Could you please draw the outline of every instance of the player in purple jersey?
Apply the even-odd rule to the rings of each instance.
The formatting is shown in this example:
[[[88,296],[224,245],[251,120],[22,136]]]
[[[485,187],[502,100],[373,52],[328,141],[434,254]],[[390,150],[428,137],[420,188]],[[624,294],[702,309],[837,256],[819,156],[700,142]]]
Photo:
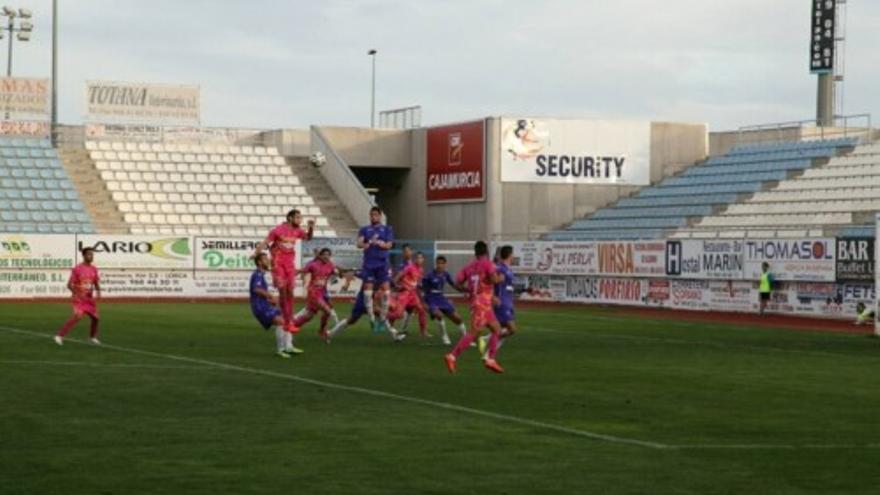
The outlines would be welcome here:
[[[360,275],[363,281],[365,307],[371,321],[374,325],[383,325],[387,317],[391,277],[390,256],[390,250],[393,246],[394,238],[393,230],[390,226],[382,224],[382,211],[379,207],[375,206],[370,209],[370,225],[361,227],[358,233],[357,247],[364,250],[363,266]],[[377,284],[379,288],[380,304],[378,321],[373,310],[373,289]]]
[[[441,329],[442,340],[445,345],[451,345],[451,341],[447,332],[445,318],[448,318],[456,324],[462,335],[467,332],[467,327],[453,305],[444,294],[444,285],[449,284],[453,289],[456,285],[450,274],[446,271],[447,259],[443,256],[438,256],[435,261],[435,269],[427,274],[422,281],[423,299],[432,318],[437,322]]]
[[[518,329],[515,321],[514,298],[514,275],[510,267],[513,254],[513,246],[505,245],[500,248],[496,257],[497,272],[502,276],[501,282],[494,287],[493,307],[496,318],[502,329],[499,342],[494,352],[486,356],[492,360],[506,339],[514,335]],[[485,355],[488,342],[488,336],[484,336],[479,342],[480,353]]]
[[[281,312],[277,307],[279,298],[270,292],[264,275],[270,268],[269,257],[264,253],[259,253],[253,258],[257,268],[251,275],[249,287],[250,303],[253,314],[263,328],[267,330],[274,324],[276,337],[277,355],[283,358],[289,358],[293,355],[304,352],[293,345],[293,334],[287,329]]]

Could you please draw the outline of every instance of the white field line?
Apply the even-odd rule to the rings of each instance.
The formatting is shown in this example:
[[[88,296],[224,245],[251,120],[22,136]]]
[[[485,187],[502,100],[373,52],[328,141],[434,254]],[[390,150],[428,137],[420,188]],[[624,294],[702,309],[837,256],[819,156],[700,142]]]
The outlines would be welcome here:
[[[298,382],[326,388],[397,401],[411,403],[469,414],[559,433],[613,443],[656,449],[669,449],[668,445],[660,443],[596,433],[509,415],[462,406],[449,403],[413,397],[360,387],[344,385],[301,377],[300,376],[212,361],[113,345],[103,343],[99,348],[140,355],[163,358],[176,361],[212,367],[220,369],[270,377]],[[51,336],[42,333],[22,329],[0,326],[0,330],[25,335],[49,338]],[[64,342],[74,342],[86,345],[91,345],[84,341],[68,338]],[[438,358],[438,368],[441,363]]]
[[[62,366],[94,367],[99,368],[126,368],[149,369],[202,370],[209,370],[212,368],[202,365],[195,366],[181,365],[139,364],[111,363],[98,363],[70,361],[34,360],[0,360],[0,365],[4,364],[21,365]]]
[[[266,370],[175,355],[105,344],[101,344],[100,348],[141,355],[161,358],[225,370],[258,375],[298,382],[331,389],[415,404],[464,413],[574,436],[613,443],[660,450],[815,450],[854,449],[880,449],[880,443],[850,444],[819,444],[815,443],[791,444],[669,444],[614,436],[592,432],[474,408],[360,387],[337,384]],[[22,329],[0,326],[0,330],[33,337],[51,338],[46,334]],[[92,345],[87,342],[77,339],[67,338],[64,342],[74,342],[85,345]]]

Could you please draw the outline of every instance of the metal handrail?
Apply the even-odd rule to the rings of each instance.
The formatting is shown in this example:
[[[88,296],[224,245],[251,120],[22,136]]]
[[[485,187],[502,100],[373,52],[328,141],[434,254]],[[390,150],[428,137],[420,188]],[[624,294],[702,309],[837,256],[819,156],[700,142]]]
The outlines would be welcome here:
[[[823,126],[816,126],[816,119],[809,119],[742,126],[737,131],[737,145],[743,144],[760,143],[782,141],[782,132],[787,131],[812,127],[819,129],[819,138],[824,139],[836,136],[848,137],[853,136],[860,136],[867,141],[872,141],[872,121],[870,113],[859,113],[861,114],[839,115],[834,117],[835,125],[839,120],[843,123],[841,131],[829,131]],[[775,139],[769,137],[762,139],[744,139],[744,134],[759,131],[774,131],[778,131]],[[850,127],[850,121],[863,119],[866,123],[865,127]],[[803,137],[798,135],[799,140]]]

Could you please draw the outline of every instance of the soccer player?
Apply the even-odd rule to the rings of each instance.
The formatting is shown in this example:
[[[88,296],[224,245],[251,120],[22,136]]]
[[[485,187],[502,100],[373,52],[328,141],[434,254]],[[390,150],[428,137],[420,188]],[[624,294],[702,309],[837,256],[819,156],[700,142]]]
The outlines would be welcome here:
[[[325,339],[328,344],[338,335],[347,328],[357,323],[362,316],[368,313],[368,309],[366,299],[366,292],[362,284],[361,290],[358,293],[350,316],[346,319],[339,322],[326,334]],[[406,338],[406,333],[398,332],[393,326],[389,326],[388,330],[392,338],[396,343]],[[386,319],[389,313],[386,309]],[[380,297],[376,293],[373,297]],[[374,311],[378,312],[378,307]],[[390,297],[389,299],[389,308],[390,306]],[[399,317],[399,315],[390,315],[395,316]]]
[[[418,252],[412,262],[404,266],[403,270],[397,275],[396,280],[399,289],[398,296],[398,300],[404,311],[407,311],[407,316],[413,312],[417,313],[419,322],[420,332],[423,338],[427,338],[431,336],[427,333],[427,314],[419,291],[421,282],[424,274],[424,253]],[[405,330],[409,317],[405,317],[403,328]]]
[[[382,211],[379,207],[375,206],[370,209],[370,225],[364,226],[360,228],[357,239],[357,247],[364,250],[363,263],[361,273],[366,311],[371,321],[377,328],[384,323],[387,317],[391,275],[390,260],[390,250],[393,246],[394,236],[392,227],[382,224]],[[377,319],[373,310],[373,288],[378,285],[380,303],[379,318]]]
[[[457,325],[462,335],[466,333],[467,329],[462,319],[451,302],[444,296],[444,287],[447,283],[453,287],[457,286],[450,275],[446,270],[447,260],[444,256],[438,256],[435,261],[435,268],[422,279],[422,288],[424,295],[424,301],[427,306],[428,313],[437,321],[441,329],[442,342],[446,345],[451,345],[451,341],[446,329],[446,324],[444,316]]]
[[[256,267],[251,276],[249,287],[251,309],[254,316],[266,331],[275,324],[276,352],[278,356],[286,359],[295,354],[301,354],[303,351],[293,345],[293,335],[286,324],[280,311],[275,307],[278,303],[278,298],[270,293],[264,276],[271,266],[266,253],[258,253],[254,259]]]
[[[772,289],[774,282],[774,278],[769,269],[770,267],[768,262],[762,262],[762,272],[759,278],[759,314],[764,315],[767,305],[771,299]]]
[[[273,283],[279,292],[279,300],[282,316],[287,330],[294,333],[298,331],[294,324],[293,314],[294,298],[293,294],[296,274],[295,261],[296,240],[311,240],[314,232],[314,220],[308,220],[307,232],[300,227],[302,217],[299,210],[295,209],[289,211],[286,217],[286,221],[279,224],[270,231],[265,240],[259,243],[256,249],[256,256],[269,247],[272,257],[272,275]]]
[[[498,342],[501,329],[492,308],[493,303],[494,287],[501,279],[495,266],[488,256],[488,245],[483,241],[477,241],[474,247],[475,259],[461,270],[456,277],[456,286],[461,290],[469,293],[471,305],[471,317],[468,332],[458,342],[453,351],[445,355],[446,366],[450,373],[455,373],[456,369],[457,358],[478,338],[483,328],[489,328],[491,335],[488,344],[488,355],[483,359],[484,367],[496,373],[503,373],[503,368],[490,356],[494,356]]]
[[[502,279],[499,284],[495,285],[493,302],[495,316],[501,327],[500,339],[495,350],[496,354],[506,339],[514,335],[517,330],[514,307],[514,275],[510,267],[513,254],[513,246],[505,245],[500,248],[496,263],[496,268]],[[489,336],[482,336],[479,342],[480,353],[494,360],[495,355],[486,353]]]
[[[311,320],[317,313],[321,312],[319,335],[325,338],[327,329],[328,320],[332,318],[334,326],[339,323],[338,317],[330,302],[327,287],[331,276],[337,273],[337,268],[331,259],[332,253],[329,248],[322,248],[315,259],[306,264],[302,272],[309,277],[305,314],[297,317],[294,322],[295,326],[300,328]]]
[[[65,337],[84,315],[88,315],[91,321],[90,330],[90,342],[95,345],[101,345],[98,336],[99,315],[96,302],[101,293],[99,272],[93,264],[94,258],[94,249],[90,247],[85,247],[81,251],[83,261],[72,269],[67,288],[71,291],[72,297],[73,314],[63,325],[54,338],[55,343],[61,346]]]

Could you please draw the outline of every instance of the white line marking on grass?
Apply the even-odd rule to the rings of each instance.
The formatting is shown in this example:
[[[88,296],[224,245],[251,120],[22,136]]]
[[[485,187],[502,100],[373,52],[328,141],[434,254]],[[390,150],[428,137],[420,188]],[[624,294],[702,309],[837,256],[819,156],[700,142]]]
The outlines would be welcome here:
[[[332,383],[266,370],[169,354],[111,345],[102,344],[99,348],[196,364],[201,366],[246,373],[293,381],[326,388],[421,405],[494,419],[569,435],[612,443],[661,450],[794,450],[875,449],[880,448],[880,443],[852,444],[670,444],[620,437],[592,432],[519,417],[442,402],[395,394],[378,390]],[[33,337],[49,338],[52,336],[39,332],[0,326],[0,330]],[[69,338],[65,340],[85,345],[92,345],[85,341]]]
[[[261,369],[247,367],[224,363],[113,345],[103,343],[99,348],[190,363],[232,371],[236,371],[299,382],[326,388],[427,406],[479,416],[570,435],[613,443],[655,449],[669,449],[674,447],[662,443],[647,441],[597,433],[529,419],[442,402],[401,395],[362,387],[344,385]],[[47,334],[22,329],[0,326],[0,330],[26,335],[50,338]],[[91,345],[84,341],[68,338],[64,342],[73,342],[85,345]]]
[[[204,370],[211,369],[210,367],[202,365],[195,366],[177,365],[130,364],[120,363],[98,363],[88,362],[66,361],[36,360],[0,360],[0,364],[38,365],[76,366],[88,367],[111,368],[133,368],[140,369],[144,368],[153,369],[176,369],[195,370],[199,369]]]

